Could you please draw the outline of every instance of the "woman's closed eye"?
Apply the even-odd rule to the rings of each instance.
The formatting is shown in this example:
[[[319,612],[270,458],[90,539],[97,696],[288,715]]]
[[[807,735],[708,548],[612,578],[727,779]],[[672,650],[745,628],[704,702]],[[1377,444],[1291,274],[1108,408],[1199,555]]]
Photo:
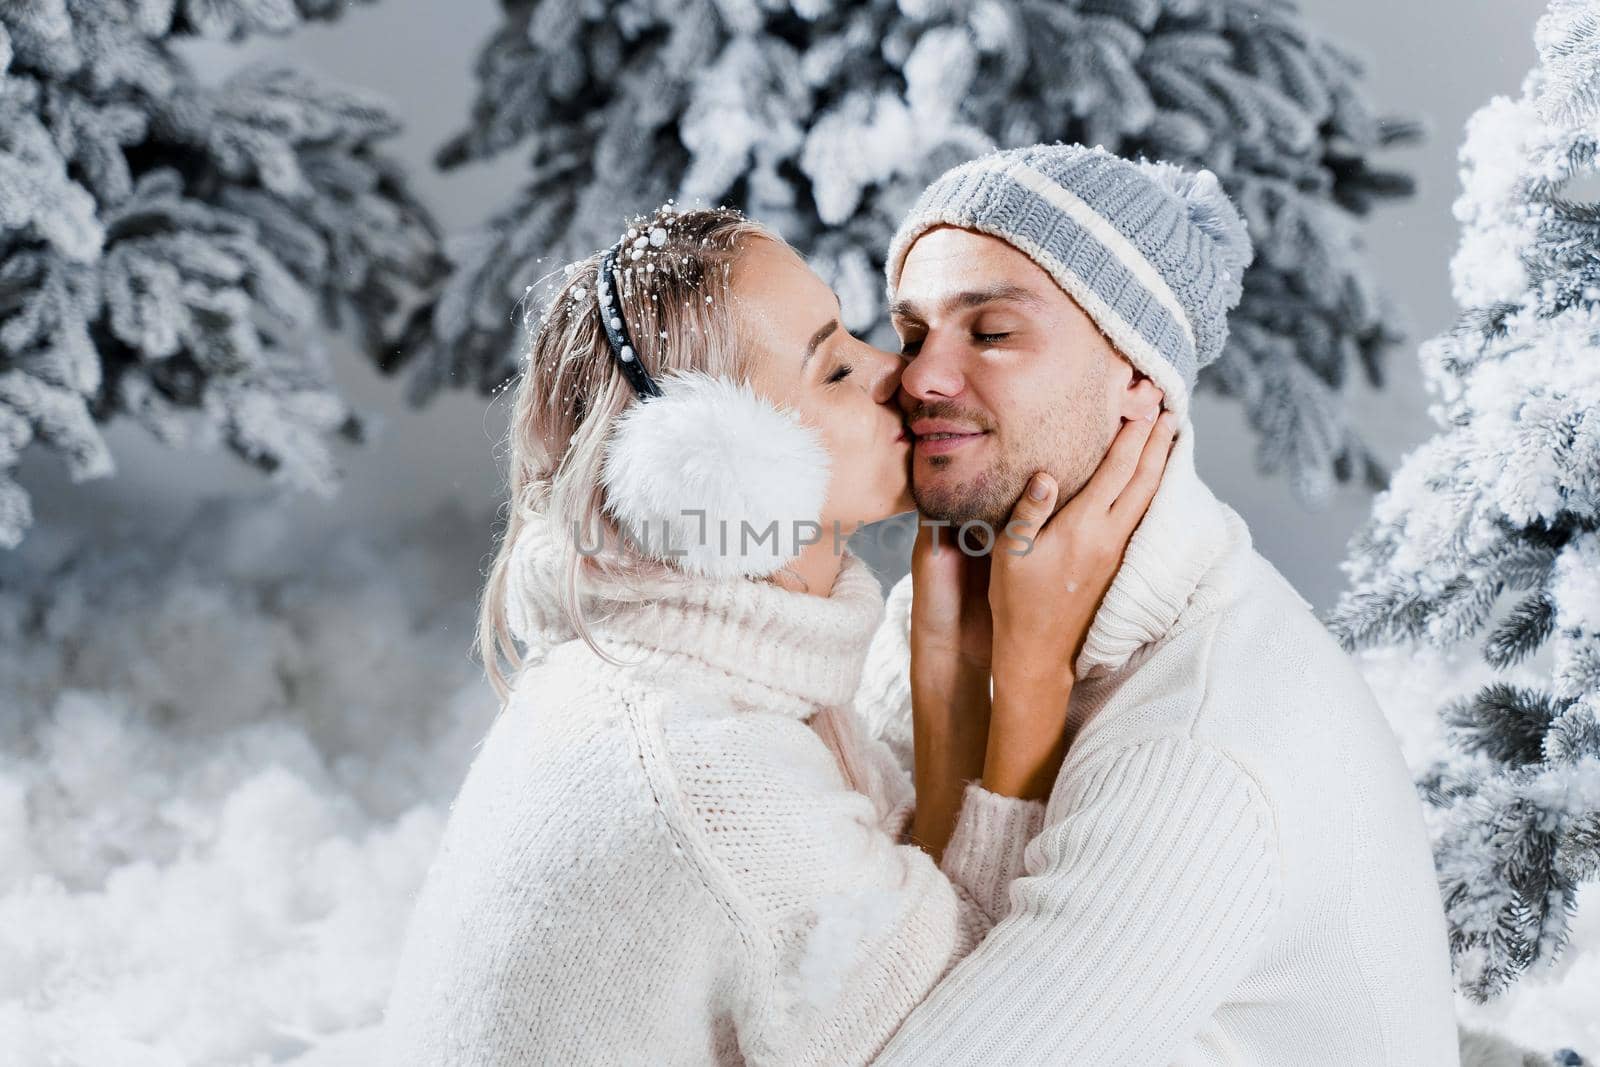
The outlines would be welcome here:
[[[843,380],[849,376],[853,371],[853,367],[848,364],[842,364],[831,372],[825,380],[827,384],[834,384]]]
[[[1010,336],[1010,331],[1005,332],[985,333],[978,333],[976,332],[972,335],[975,341],[984,344],[993,344],[998,343]]]

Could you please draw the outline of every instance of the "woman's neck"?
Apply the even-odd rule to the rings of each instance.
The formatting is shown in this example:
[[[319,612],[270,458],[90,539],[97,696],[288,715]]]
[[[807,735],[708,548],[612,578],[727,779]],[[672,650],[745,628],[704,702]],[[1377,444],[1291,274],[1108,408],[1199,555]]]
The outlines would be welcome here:
[[[843,563],[843,555],[835,551],[832,538],[824,537],[820,542],[806,546],[789,566],[774,577],[774,583],[786,590],[824,597],[831,596]]]

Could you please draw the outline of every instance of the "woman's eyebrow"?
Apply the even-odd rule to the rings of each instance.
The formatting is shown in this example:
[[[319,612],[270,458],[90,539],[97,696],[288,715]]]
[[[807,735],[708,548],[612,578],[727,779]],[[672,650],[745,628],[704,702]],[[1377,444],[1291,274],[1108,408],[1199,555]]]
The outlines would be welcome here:
[[[821,327],[813,334],[808,343],[803,357],[801,367],[803,371],[810,361],[819,345],[835,332],[839,328],[840,324],[838,320],[834,319]]]

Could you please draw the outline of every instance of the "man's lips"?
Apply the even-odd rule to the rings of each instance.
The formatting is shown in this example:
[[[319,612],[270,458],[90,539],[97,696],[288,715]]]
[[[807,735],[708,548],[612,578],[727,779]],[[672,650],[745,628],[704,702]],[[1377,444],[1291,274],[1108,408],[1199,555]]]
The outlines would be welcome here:
[[[986,435],[987,431],[974,428],[969,425],[943,420],[928,419],[911,422],[910,429],[915,439],[915,449],[918,454],[927,455],[945,454],[961,448]]]

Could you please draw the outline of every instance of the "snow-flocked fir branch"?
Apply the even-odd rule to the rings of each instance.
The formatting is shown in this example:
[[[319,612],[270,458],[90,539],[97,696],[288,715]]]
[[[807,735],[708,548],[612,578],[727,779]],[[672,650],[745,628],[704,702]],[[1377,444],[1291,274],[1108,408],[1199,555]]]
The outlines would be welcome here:
[[[1600,873],[1600,232],[1600,205],[1582,186],[1600,167],[1600,3],[1557,0],[1537,28],[1540,61],[1515,101],[1498,97],[1470,118],[1462,154],[1464,190],[1454,209],[1464,228],[1452,269],[1456,299],[1464,309],[1455,328],[1421,347],[1439,433],[1407,456],[1350,548],[1349,588],[1329,619],[1348,648],[1423,643],[1449,650],[1480,642],[1485,664],[1501,673],[1547,654],[1542,686],[1494,682],[1442,709],[1453,750],[1424,774],[1423,792],[1441,811],[1434,845],[1460,985],[1477,1002],[1494,998],[1536,961],[1552,962],[1562,951],[1578,885]]]
[[[111,475],[115,462],[98,426],[119,415],[131,415],[164,443],[197,447],[225,446],[286,485],[328,493],[338,481],[329,439],[362,437],[364,421],[335,393],[321,330],[350,316],[373,359],[386,359],[409,290],[429,284],[442,266],[436,227],[380,144],[399,124],[380,102],[289,70],[248,67],[214,88],[198,82],[170,42],[194,34],[234,40],[251,32],[286,32],[307,19],[333,17],[348,5],[328,0],[50,0],[0,7],[0,547],[19,544],[32,520],[31,500],[12,475],[24,448],[36,442],[60,454],[73,481]]]
[[[455,273],[435,303],[415,316],[409,335],[415,401],[451,384],[492,392],[519,370],[512,306],[548,268],[613,242],[625,212],[645,210],[668,198],[738,205],[794,242],[842,296],[847,326],[893,344],[883,320],[882,259],[894,227],[925,184],[948,166],[993,148],[1061,139],[1209,167],[1219,175],[1246,215],[1257,250],[1226,354],[1200,377],[1205,387],[1240,398],[1258,435],[1261,468],[1287,471],[1303,499],[1320,501],[1334,482],[1359,477],[1376,489],[1387,475],[1353,432],[1339,394],[1356,373],[1377,384],[1395,320],[1361,251],[1357,217],[1376,201],[1410,192],[1410,178],[1370,167],[1372,152],[1415,131],[1409,124],[1380,121],[1362,93],[1360,65],[1313,30],[1291,4],[1269,0],[733,0],[502,0],[506,18],[478,58],[480,90],[469,127],[442,148],[437,159],[447,168],[528,144],[533,166],[520,195],[452,249]]]

